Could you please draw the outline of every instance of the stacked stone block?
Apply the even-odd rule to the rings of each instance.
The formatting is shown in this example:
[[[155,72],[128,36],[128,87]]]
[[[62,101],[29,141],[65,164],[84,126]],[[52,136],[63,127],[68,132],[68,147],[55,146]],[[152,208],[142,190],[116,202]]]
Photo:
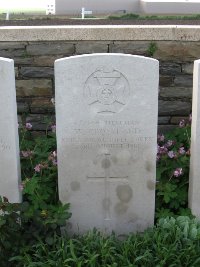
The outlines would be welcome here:
[[[33,129],[39,131],[44,131],[44,125],[43,120],[54,121],[55,108],[51,100],[54,96],[54,69],[53,65],[55,60],[64,57],[92,53],[120,53],[149,56],[159,60],[160,64],[160,77],[159,108],[159,131],[162,132],[172,128],[183,118],[187,118],[191,111],[192,83],[193,61],[199,58],[200,54],[200,42],[176,41],[116,41],[69,41],[15,42],[0,42],[0,56],[14,59],[15,63],[16,83],[17,90],[18,112],[22,119],[33,123]]]

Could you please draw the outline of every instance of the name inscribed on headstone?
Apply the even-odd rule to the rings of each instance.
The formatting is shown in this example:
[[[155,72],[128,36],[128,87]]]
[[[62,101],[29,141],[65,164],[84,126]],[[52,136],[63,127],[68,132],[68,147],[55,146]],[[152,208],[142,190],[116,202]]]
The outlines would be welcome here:
[[[115,121],[105,120],[85,121],[81,120],[76,122],[69,124],[65,131],[66,135],[62,139],[63,142],[67,144],[71,147],[83,150],[93,149],[95,148],[97,149],[102,147],[107,148],[130,149],[138,152],[142,149],[141,145],[145,143],[151,142],[154,138],[150,136],[146,136],[144,131],[141,126],[139,121]]]

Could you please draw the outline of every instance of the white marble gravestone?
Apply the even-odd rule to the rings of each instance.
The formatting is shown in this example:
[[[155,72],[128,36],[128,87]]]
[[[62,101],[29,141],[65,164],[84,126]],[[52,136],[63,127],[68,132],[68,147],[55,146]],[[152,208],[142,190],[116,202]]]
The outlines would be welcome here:
[[[56,117],[57,125],[58,166],[59,182],[59,192],[60,200],[64,203],[71,203],[72,216],[68,225],[68,231],[82,233],[95,227],[107,233],[113,230],[120,235],[133,231],[140,231],[154,224],[154,213],[156,166],[158,90],[158,60],[137,56],[118,54],[91,54],[60,59],[55,62]]]
[[[194,63],[193,82],[193,87],[192,110],[192,117],[191,140],[191,151],[190,168],[189,191],[189,206],[191,209],[193,214],[198,217],[200,218],[200,155],[199,151],[200,147],[200,60],[196,60]]]
[[[0,58],[0,196],[4,196],[8,198],[9,202],[16,203],[21,201],[21,194],[19,189],[20,175],[19,150],[18,132],[17,115],[16,97],[15,84],[14,61],[12,59]]]

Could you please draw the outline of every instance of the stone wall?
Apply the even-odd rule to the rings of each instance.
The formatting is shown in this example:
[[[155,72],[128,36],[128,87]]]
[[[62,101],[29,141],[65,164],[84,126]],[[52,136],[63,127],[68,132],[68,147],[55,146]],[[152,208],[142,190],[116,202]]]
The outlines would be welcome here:
[[[160,132],[165,131],[177,125],[181,118],[187,118],[191,111],[192,83],[193,61],[200,58],[200,41],[176,40],[155,40],[121,40],[121,38],[105,41],[107,40],[80,40],[77,38],[73,40],[62,40],[58,41],[54,40],[50,41],[44,40],[28,41],[16,41],[4,38],[4,40],[0,40],[0,56],[15,59],[16,85],[19,120],[30,122],[33,124],[33,129],[37,131],[46,130],[46,121],[55,122],[55,109],[51,99],[54,97],[54,70],[53,65],[55,60],[59,58],[88,53],[124,53],[137,55],[150,56],[159,60],[160,64],[159,118],[158,120]]]

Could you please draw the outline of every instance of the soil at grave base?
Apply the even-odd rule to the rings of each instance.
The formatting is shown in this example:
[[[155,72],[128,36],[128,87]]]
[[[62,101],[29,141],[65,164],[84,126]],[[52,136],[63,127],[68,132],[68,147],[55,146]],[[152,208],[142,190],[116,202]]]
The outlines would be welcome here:
[[[97,19],[83,19],[85,20],[77,19],[35,19],[33,20],[12,20],[8,21],[4,20],[0,20],[0,26],[35,26],[66,25],[200,25],[200,20],[119,20]]]

